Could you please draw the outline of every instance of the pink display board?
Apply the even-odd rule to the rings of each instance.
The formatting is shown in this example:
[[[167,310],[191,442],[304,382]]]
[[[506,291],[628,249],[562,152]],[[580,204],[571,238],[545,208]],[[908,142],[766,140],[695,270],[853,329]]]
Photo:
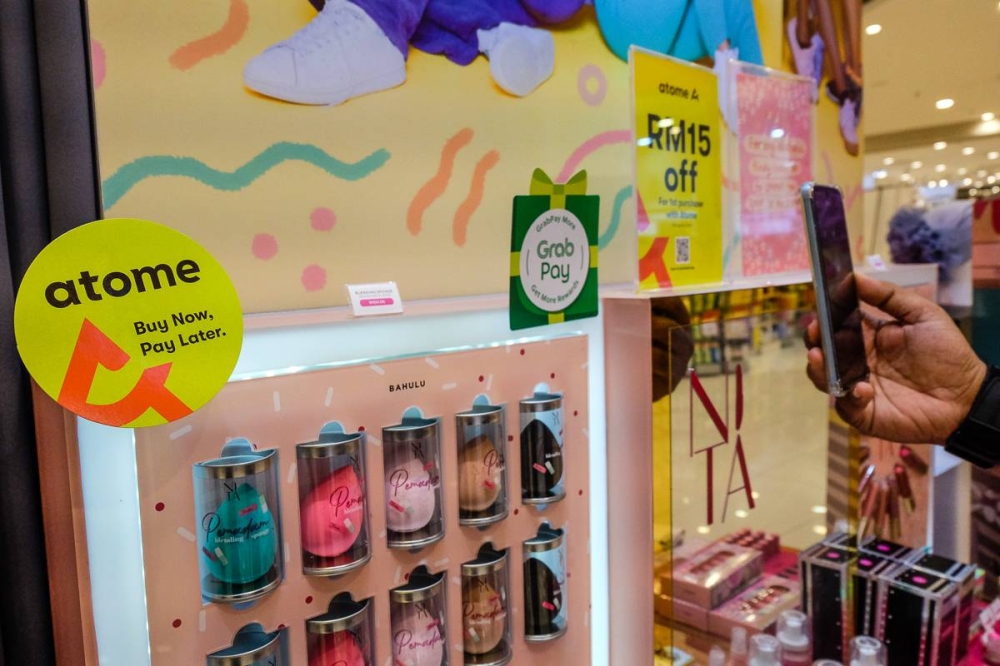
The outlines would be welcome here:
[[[739,210],[742,241],[743,274],[747,276],[781,273],[809,269],[809,260],[799,189],[803,183],[812,180],[813,115],[809,80],[742,64],[736,74],[737,106],[739,129],[738,147],[740,182]]]
[[[206,654],[229,645],[237,629],[257,621],[268,631],[289,626],[292,664],[306,664],[305,619],[322,614],[333,595],[349,590],[356,599],[374,598],[376,625],[376,665],[390,664],[389,590],[404,583],[409,572],[422,563],[435,573],[446,570],[449,583],[447,636],[452,666],[463,664],[460,566],[474,559],[480,546],[489,540],[498,548],[509,548],[514,665],[590,664],[590,589],[587,340],[583,335],[551,340],[333,367],[229,383],[213,401],[187,418],[166,426],[136,430],[136,449],[151,657],[153,665],[203,664]],[[201,601],[191,464],[217,457],[225,441],[245,436],[260,449],[277,448],[280,453],[281,505],[286,576],[280,587],[247,610]],[[337,579],[307,577],[302,574],[295,444],[315,440],[322,425],[339,420],[346,429],[367,431],[372,560],[362,568]],[[442,419],[446,537],[417,553],[387,549],[381,474],[382,466],[381,427],[398,423],[406,409],[413,406]],[[508,453],[507,458],[511,511],[506,519],[482,530],[459,527],[455,413],[470,409],[479,394],[486,394],[494,404],[507,404]],[[565,499],[542,509],[521,504],[518,400],[529,397],[540,382],[564,396],[564,459]],[[566,531],[568,628],[564,636],[544,644],[524,641],[522,545],[545,521]],[[397,385],[417,387],[398,391]]]

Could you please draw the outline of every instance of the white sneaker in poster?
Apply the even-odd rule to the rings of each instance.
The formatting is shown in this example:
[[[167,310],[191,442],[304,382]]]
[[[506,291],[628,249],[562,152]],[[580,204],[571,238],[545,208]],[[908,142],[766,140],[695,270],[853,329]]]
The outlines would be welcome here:
[[[525,97],[535,90],[551,76],[554,70],[555,46],[553,36],[548,30],[506,23],[502,23],[495,28],[477,31],[480,49],[489,59],[492,78],[501,89],[515,96]]]
[[[287,39],[277,43],[249,61],[243,71],[243,80],[247,87],[264,95],[299,104],[334,105],[352,98],[398,86],[406,80],[406,66],[404,57],[374,21],[359,7],[345,0],[328,0],[325,6],[310,23]]]

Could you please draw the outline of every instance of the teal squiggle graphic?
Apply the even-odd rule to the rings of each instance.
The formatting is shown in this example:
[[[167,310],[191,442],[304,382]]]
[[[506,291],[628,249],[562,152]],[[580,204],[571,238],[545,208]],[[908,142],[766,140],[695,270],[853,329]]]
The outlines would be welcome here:
[[[124,165],[103,182],[104,209],[110,209],[131,189],[145,179],[161,176],[178,176],[191,178],[217,190],[232,191],[243,189],[271,169],[286,161],[301,161],[311,164],[337,178],[352,181],[364,178],[380,168],[389,160],[391,154],[385,149],[379,149],[355,163],[347,163],[336,158],[314,145],[288,142],[279,142],[268,147],[245,164],[230,172],[216,169],[193,157],[162,155],[144,156]]]
[[[623,204],[633,195],[632,186],[630,185],[621,189],[615,197],[612,216],[608,228],[599,236],[598,243],[599,250],[605,249],[611,242],[614,238],[620,226]]]

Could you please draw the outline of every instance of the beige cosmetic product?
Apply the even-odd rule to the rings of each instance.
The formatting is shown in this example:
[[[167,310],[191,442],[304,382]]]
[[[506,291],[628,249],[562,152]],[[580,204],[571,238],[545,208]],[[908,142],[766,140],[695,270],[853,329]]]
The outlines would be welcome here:
[[[495,551],[491,544],[486,544],[481,548],[477,559],[462,565],[463,639],[465,664],[479,666],[501,666],[510,662],[512,656],[510,622],[508,609],[509,597],[509,567],[507,550]]]
[[[508,514],[506,456],[507,437],[505,424],[506,412],[504,405],[490,405],[484,396],[480,396],[471,410],[456,414],[456,431],[458,450],[458,470],[459,521],[461,525],[481,527],[503,520]]]

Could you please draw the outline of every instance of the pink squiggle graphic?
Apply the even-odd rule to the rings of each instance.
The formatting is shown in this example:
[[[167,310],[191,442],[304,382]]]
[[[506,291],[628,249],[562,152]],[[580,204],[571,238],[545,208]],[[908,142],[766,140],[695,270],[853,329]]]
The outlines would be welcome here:
[[[91,39],[91,54],[93,81],[94,88],[99,89],[102,85],[104,81],[106,73],[106,53],[101,43],[97,40]]]
[[[576,149],[567,160],[556,178],[556,182],[566,182],[577,170],[581,162],[592,153],[603,147],[620,143],[629,143],[632,139],[632,130],[611,130],[599,134],[587,140]]]

